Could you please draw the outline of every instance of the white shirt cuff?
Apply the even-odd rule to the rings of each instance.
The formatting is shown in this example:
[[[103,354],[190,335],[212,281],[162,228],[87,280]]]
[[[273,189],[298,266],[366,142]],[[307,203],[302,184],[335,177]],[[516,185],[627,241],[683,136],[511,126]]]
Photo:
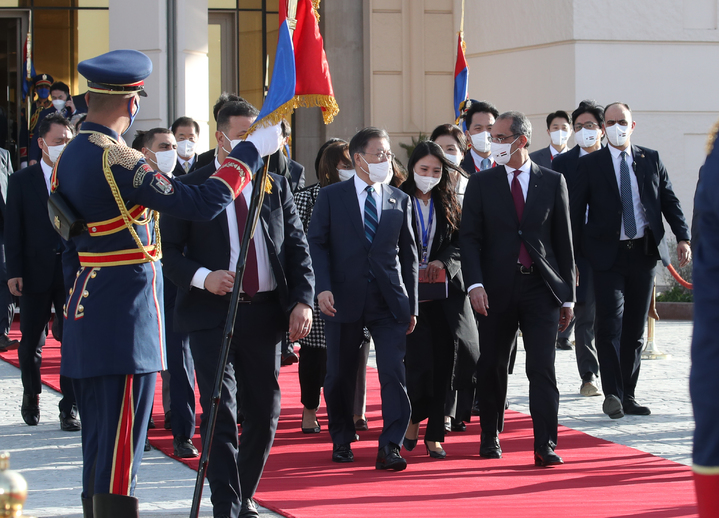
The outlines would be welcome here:
[[[210,270],[204,267],[200,267],[195,273],[191,281],[191,286],[201,289],[205,289],[204,285],[206,278],[211,272]]]
[[[482,283],[478,283],[471,285],[467,290],[468,295],[473,289],[480,287],[484,287]]]
[[[575,303],[573,302],[567,302],[563,303],[562,307],[574,308]]]

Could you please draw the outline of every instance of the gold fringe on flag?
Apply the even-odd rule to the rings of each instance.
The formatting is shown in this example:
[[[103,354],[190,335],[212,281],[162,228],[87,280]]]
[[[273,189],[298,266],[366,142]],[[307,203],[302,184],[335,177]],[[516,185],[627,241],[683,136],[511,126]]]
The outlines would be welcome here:
[[[316,18],[318,25],[320,20],[319,9],[320,0],[312,0],[313,12]]]
[[[318,107],[322,108],[323,119],[325,124],[329,124],[333,122],[334,118],[339,112],[339,107],[334,97],[332,96],[321,94],[313,94],[309,95],[295,96],[295,107]]]

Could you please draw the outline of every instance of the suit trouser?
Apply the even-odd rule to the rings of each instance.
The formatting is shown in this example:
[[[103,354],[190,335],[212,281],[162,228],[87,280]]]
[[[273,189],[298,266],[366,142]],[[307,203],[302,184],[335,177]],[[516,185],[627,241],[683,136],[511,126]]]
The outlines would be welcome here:
[[[143,374],[102,376],[72,380],[82,421],[83,479],[83,498],[91,498],[95,494],[111,494],[130,496],[134,494],[137,472],[142,460],[148,423],[154,396],[157,372]]]
[[[46,340],[46,327],[52,314],[51,309],[54,305],[56,318],[62,323],[63,308],[65,301],[65,294],[59,261],[52,286],[49,290],[37,293],[24,292],[20,298],[20,308],[21,312],[20,327],[22,336],[18,352],[18,356],[24,392],[25,395],[39,394],[43,391],[40,370],[42,359],[42,349]],[[61,375],[60,380],[61,391],[63,396],[59,404],[59,410],[69,415],[75,402],[75,397],[71,379]]]
[[[174,299],[173,304],[165,307],[166,345],[168,370],[170,375],[169,386],[172,433],[175,438],[181,436],[192,438],[195,432],[195,397],[194,388],[195,376],[194,363],[190,347],[189,338],[187,334],[174,331]]]
[[[595,324],[596,340],[603,390],[606,395],[614,395],[623,401],[629,397],[634,397],[641,364],[641,353],[644,343],[643,336],[652,294],[657,260],[656,256],[647,256],[641,243],[633,242],[631,249],[623,240],[620,244],[614,265],[608,271],[593,270],[596,302],[596,317]]]
[[[5,257],[4,238],[4,233],[0,227],[0,334],[7,334],[10,329],[14,315],[15,310],[13,298],[8,287]]]
[[[529,403],[533,424],[535,449],[550,442],[556,445],[557,439],[559,394],[556,383],[554,357],[560,307],[539,273],[526,275],[516,272],[508,306],[501,311],[493,310],[491,299],[488,316],[480,318],[480,348],[478,390],[481,428],[483,433],[494,435],[503,428],[505,406],[507,391],[509,359],[518,328],[522,330],[526,359],[526,374],[529,380]]]
[[[238,516],[242,498],[250,498],[254,495],[273,442],[280,412],[280,390],[278,379],[280,364],[280,345],[286,329],[285,315],[277,298],[263,302],[239,305],[228,361],[224,373],[221,396],[207,474],[215,516],[221,515]],[[190,333],[190,341],[200,393],[200,401],[203,412],[200,428],[203,441],[207,430],[214,380],[223,339],[224,326]],[[237,412],[237,395],[239,391],[244,418],[241,437],[238,443]]]
[[[356,386],[359,351],[364,339],[363,326],[368,328],[374,340],[378,371],[381,387],[383,430],[379,438],[379,448],[392,443],[400,446],[410,420],[411,406],[406,390],[405,371],[403,360],[405,355],[407,323],[399,323],[391,313],[374,279],[369,284],[361,318],[355,322],[343,323],[327,320],[325,326],[327,345],[327,374],[325,380],[325,397],[329,420],[329,430],[334,444],[349,444],[354,440],[355,430],[353,419],[353,410]]]
[[[582,258],[577,258],[576,262],[579,269],[580,283],[585,283],[584,300],[578,301],[575,305],[574,311],[575,315],[574,325],[575,335],[575,348],[578,371],[583,380],[591,375],[599,377],[599,363],[597,350],[594,342],[595,334],[594,325],[596,305],[594,290],[593,272],[586,259]]]
[[[320,404],[321,389],[324,383],[326,372],[326,363],[327,353],[325,347],[315,347],[302,345],[300,349],[299,356],[298,374],[300,383],[301,395],[301,402],[305,408],[312,409],[317,409]]]

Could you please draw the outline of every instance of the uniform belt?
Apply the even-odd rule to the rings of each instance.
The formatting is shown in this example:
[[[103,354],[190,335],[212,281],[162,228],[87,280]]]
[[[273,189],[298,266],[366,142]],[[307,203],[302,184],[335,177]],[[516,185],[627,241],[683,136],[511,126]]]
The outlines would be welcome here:
[[[87,224],[88,230],[90,236],[100,236],[113,234],[127,227],[124,219],[121,215],[117,217],[107,220],[96,222],[91,222]],[[138,218],[145,212],[146,208],[140,205],[136,205],[128,210],[128,214],[133,221]]]
[[[104,267],[136,264],[140,264],[157,260],[159,257],[158,251],[155,245],[144,247],[147,254],[137,248],[110,252],[93,253],[91,252],[78,252],[80,264],[85,267]]]
[[[620,246],[630,250],[635,247],[644,245],[645,238],[643,235],[643,237],[635,239],[629,240],[620,240]]]
[[[524,275],[528,275],[538,273],[538,270],[534,264],[529,267],[525,267],[525,266],[517,262],[516,267],[516,271],[521,274]]]

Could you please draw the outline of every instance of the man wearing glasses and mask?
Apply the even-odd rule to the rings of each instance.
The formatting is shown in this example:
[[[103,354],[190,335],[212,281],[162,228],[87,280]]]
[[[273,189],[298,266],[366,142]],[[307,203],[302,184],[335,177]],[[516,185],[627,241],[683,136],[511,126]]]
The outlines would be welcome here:
[[[628,415],[650,415],[650,409],[637,403],[635,391],[639,375],[645,323],[647,319],[653,288],[656,264],[660,258],[665,266],[670,262],[662,218],[666,218],[678,242],[677,251],[680,267],[691,261],[690,234],[678,200],[674,193],[665,168],[656,151],[631,144],[630,137],[636,125],[628,104],[615,102],[604,109],[604,130],[610,143],[607,147],[580,159],[572,192],[571,206],[575,245],[588,260],[593,271],[596,302],[595,329],[603,391],[605,395],[603,410],[612,420]]]
[[[404,360],[406,344],[405,336],[413,331],[418,313],[418,258],[412,227],[412,207],[409,197],[401,191],[384,183],[391,174],[392,155],[388,135],[384,130],[370,127],[359,131],[351,140],[349,150],[356,174],[352,179],[325,187],[319,191],[308,233],[311,255],[315,272],[319,307],[326,321],[327,371],[324,388],[333,447],[332,461],[337,462],[353,462],[354,458],[350,445],[355,439],[353,404],[359,349],[364,338],[363,327],[368,328],[374,340],[382,393],[383,430],[380,437],[375,469],[404,470],[407,462],[400,456],[400,447],[410,419],[410,403],[406,390]]]

